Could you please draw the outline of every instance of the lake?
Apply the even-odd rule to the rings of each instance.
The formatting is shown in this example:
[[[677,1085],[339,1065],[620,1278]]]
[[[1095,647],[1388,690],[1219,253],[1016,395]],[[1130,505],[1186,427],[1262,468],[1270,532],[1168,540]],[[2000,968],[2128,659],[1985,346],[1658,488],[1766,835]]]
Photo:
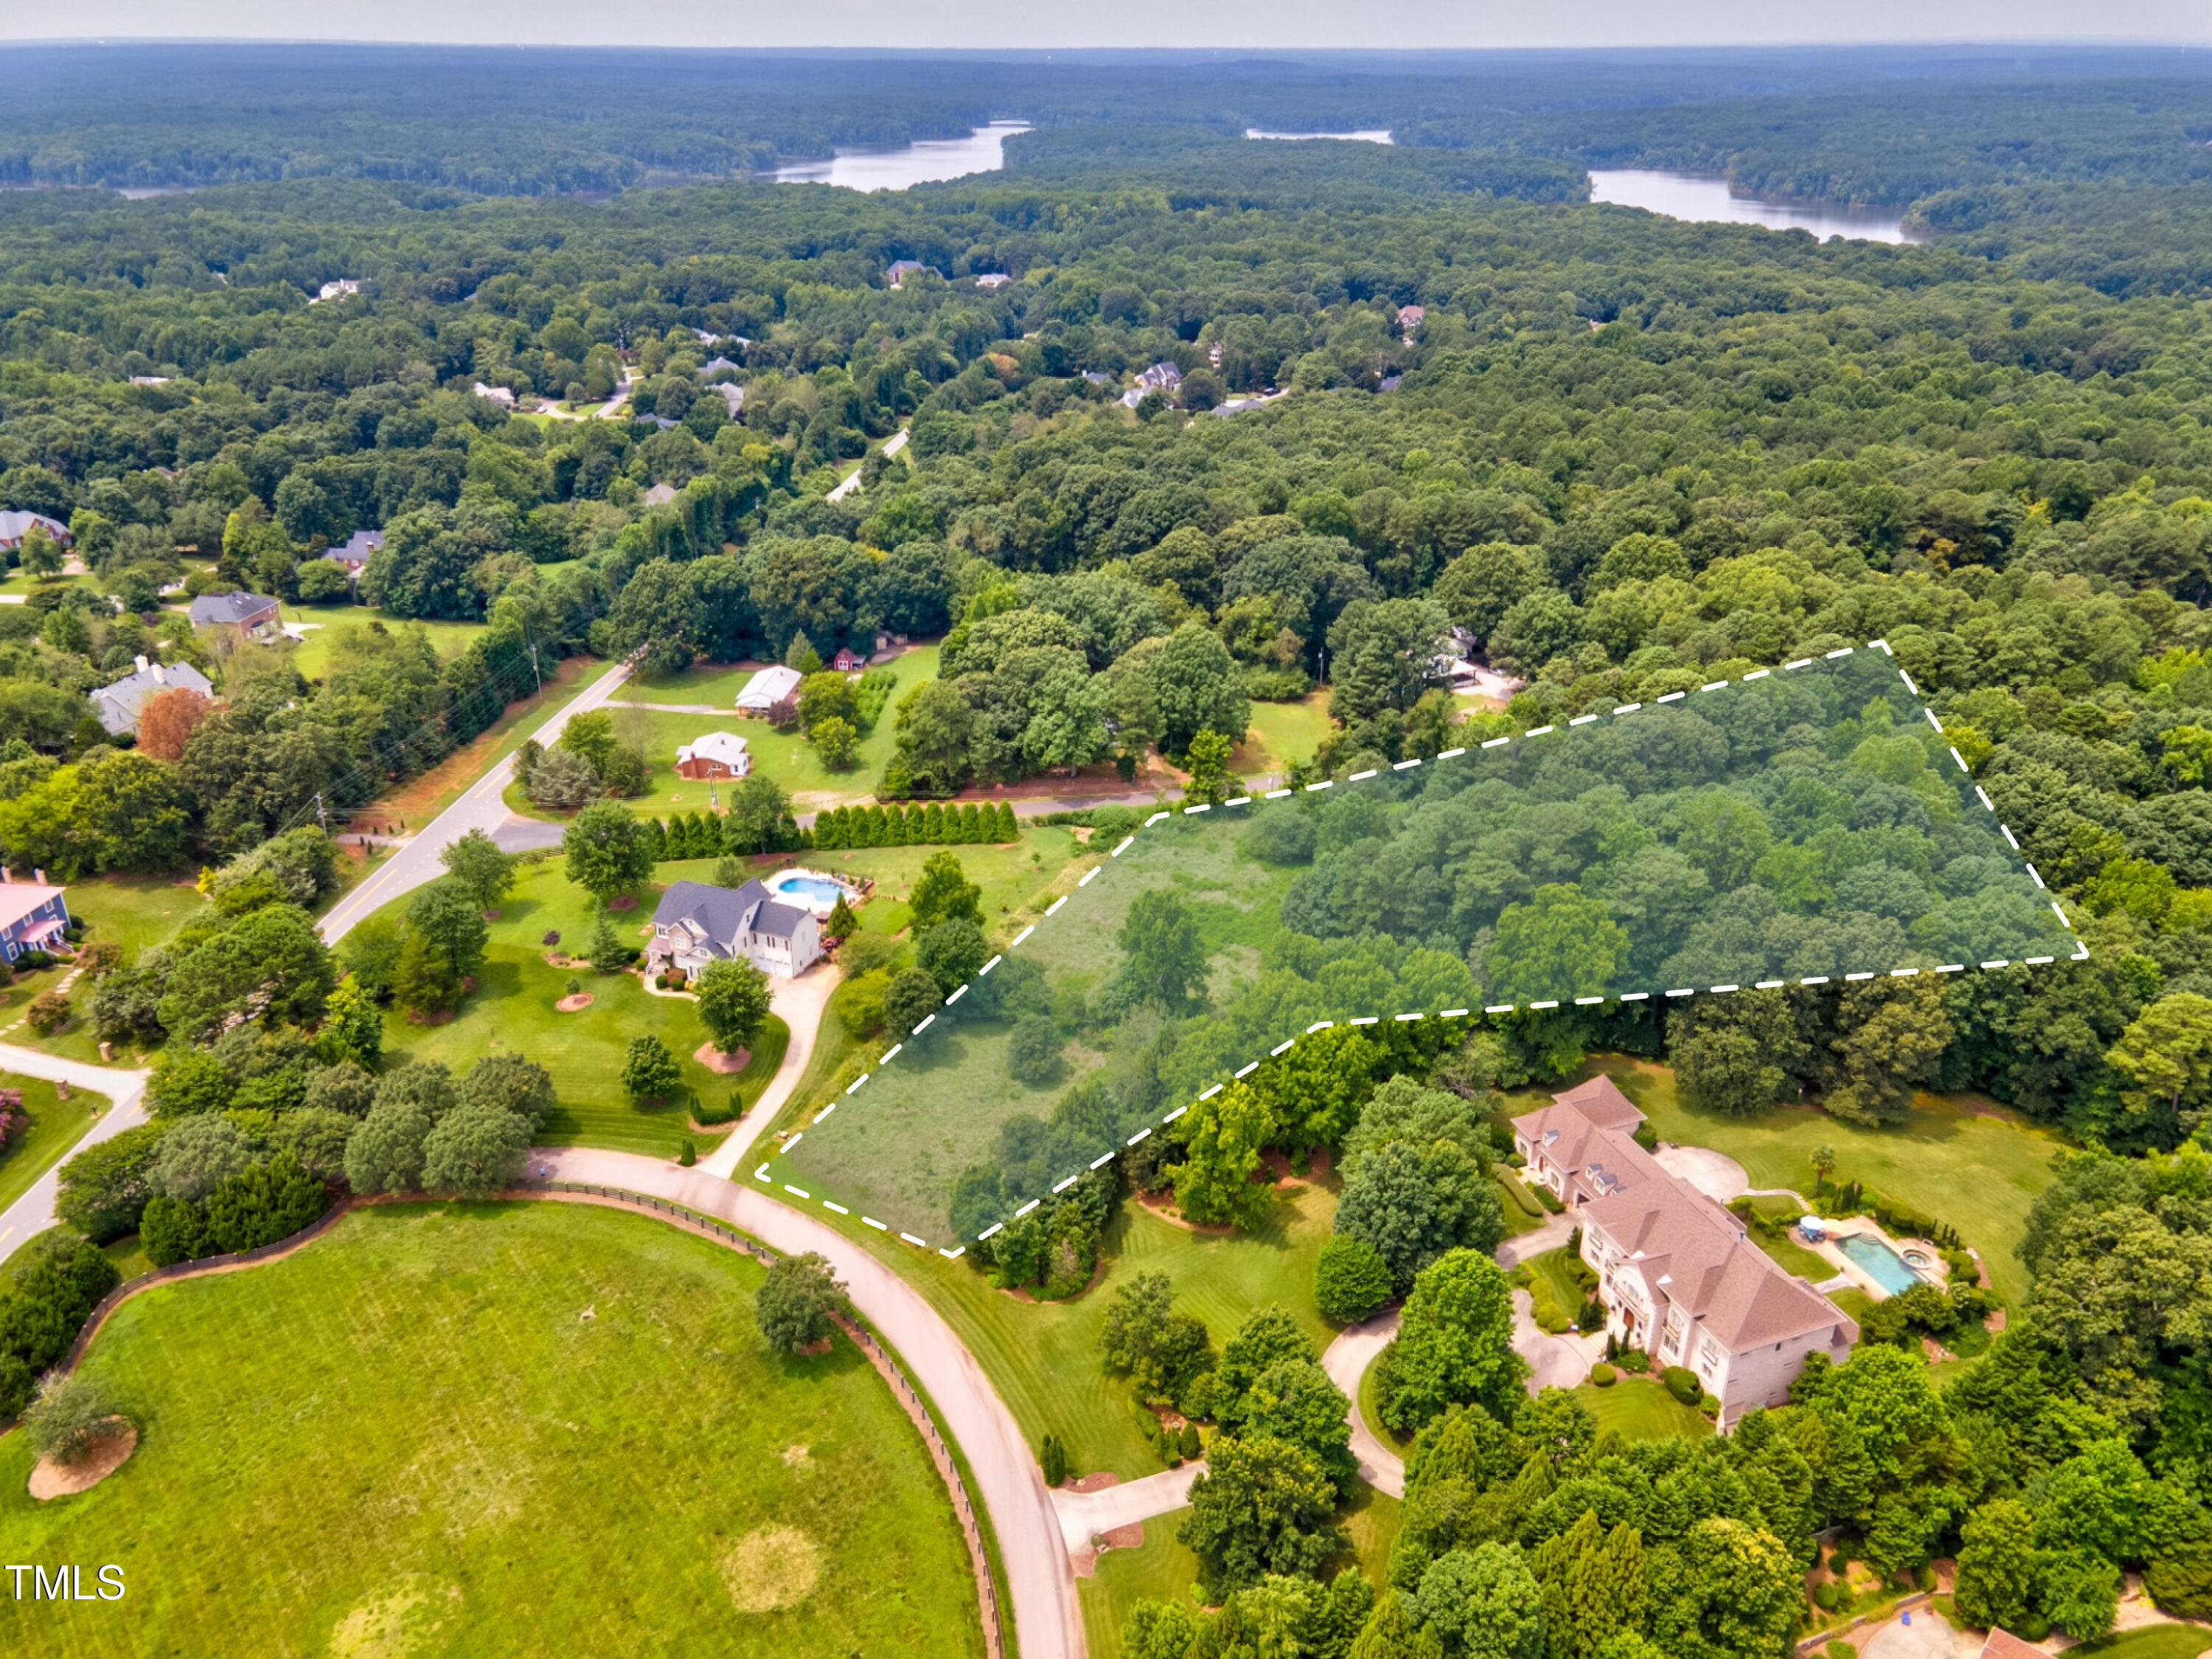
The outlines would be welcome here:
[[[1589,170],[1593,201],[1640,208],[1669,217],[1692,222],[1753,223],[1775,229],[1803,228],[1822,240],[1832,236],[1896,243],[1917,242],[1925,239],[1905,232],[1898,216],[1882,210],[1768,200],[1735,193],[1724,178],[1656,170]]]
[[[922,183],[948,179],[1003,167],[1003,147],[1008,137],[1030,130],[1029,123],[1001,120],[978,129],[964,138],[918,141],[896,149],[842,149],[830,160],[800,163],[778,169],[773,177],[781,182],[821,182],[864,191],[904,189]]]
[[[1248,128],[1243,136],[1249,140],[1269,140],[1297,141],[1319,139],[1372,143],[1391,146],[1395,142],[1391,130],[1361,130],[1344,131],[1281,131]]]

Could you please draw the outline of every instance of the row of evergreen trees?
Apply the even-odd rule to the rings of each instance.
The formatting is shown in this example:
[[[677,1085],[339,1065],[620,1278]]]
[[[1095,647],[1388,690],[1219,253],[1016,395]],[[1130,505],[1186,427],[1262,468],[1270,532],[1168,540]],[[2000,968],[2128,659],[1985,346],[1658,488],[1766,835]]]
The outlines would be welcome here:
[[[822,849],[917,845],[1000,843],[1016,841],[1019,832],[1013,809],[1008,803],[950,805],[933,802],[927,804],[838,807],[820,813],[812,830],[812,845]]]
[[[640,834],[653,863],[716,857],[730,852],[771,852],[817,848],[831,849],[918,845],[952,845],[1011,842],[1018,837],[1018,825],[1011,804],[929,805],[836,807],[820,814],[812,830],[796,829],[786,816],[763,844],[734,845],[724,816],[706,812],[673,814],[665,823],[649,817],[640,820]]]

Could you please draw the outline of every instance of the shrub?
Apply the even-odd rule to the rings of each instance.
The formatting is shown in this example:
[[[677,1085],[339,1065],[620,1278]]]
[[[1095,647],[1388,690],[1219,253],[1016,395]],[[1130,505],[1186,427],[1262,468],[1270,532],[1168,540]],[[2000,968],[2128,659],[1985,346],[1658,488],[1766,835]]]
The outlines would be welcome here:
[[[1392,1289],[1391,1274],[1382,1258],[1368,1242],[1340,1234],[1332,1237],[1322,1247],[1316,1264],[1315,1285],[1317,1305],[1324,1319],[1336,1324],[1348,1324],[1368,1318],[1389,1300]]]
[[[1196,1424],[1186,1421],[1178,1436],[1178,1451],[1185,1461],[1199,1458],[1203,1448],[1202,1437]]]
[[[138,1125],[77,1154],[61,1167],[56,1209],[58,1218],[88,1237],[94,1244],[109,1243],[137,1229],[150,1193],[147,1177],[167,1128],[161,1122]]]
[[[1632,1348],[1625,1350],[1620,1356],[1618,1362],[1621,1370],[1629,1375],[1643,1375],[1648,1372],[1650,1364],[1650,1355],[1641,1349]]]
[[[1614,1366],[1601,1360],[1592,1367],[1589,1376],[1590,1382],[1595,1387],[1608,1388],[1615,1385],[1619,1375]]]
[[[1813,1598],[1816,1607],[1824,1612],[1833,1612],[1839,1604],[1838,1586],[1832,1581],[1824,1581],[1814,1586]]]
[[[21,1091],[14,1089],[0,1089],[0,1156],[4,1156],[28,1130],[29,1117],[22,1104]]]
[[[161,1268],[209,1254],[204,1217],[196,1202],[162,1195],[148,1200],[139,1225],[140,1243],[152,1265]]]
[[[677,1162],[679,1166],[687,1168],[695,1166],[696,1162],[696,1145],[690,1137],[687,1136],[681,1139]]]
[[[1858,1650],[1855,1644],[1841,1638],[1834,1638],[1826,1644],[1826,1659],[1858,1659]]]
[[[1067,1478],[1067,1461],[1065,1448],[1055,1435],[1047,1432],[1042,1437],[1040,1449],[1040,1463],[1042,1477],[1048,1487],[1057,1487]]]
[[[1563,1213],[1565,1210],[1564,1202],[1542,1182],[1528,1183],[1529,1190],[1540,1206],[1551,1215]]]
[[[1688,1369],[1679,1366],[1668,1366],[1662,1370],[1662,1379],[1668,1392],[1677,1400],[1686,1405],[1696,1405],[1702,1395],[1702,1387],[1695,1373]]]
[[[1709,1394],[1700,1395],[1698,1404],[1699,1411],[1705,1416],[1717,1419],[1722,1408],[1722,1402],[1717,1396]]]
[[[31,1003],[26,1017],[33,1031],[41,1036],[51,1036],[68,1022],[71,1007],[67,998],[57,990],[50,989],[40,994]]]
[[[1594,1333],[1604,1328],[1606,1316],[1603,1304],[1594,1296],[1586,1299],[1577,1315],[1575,1322],[1577,1330],[1585,1334]]]
[[[113,1395],[98,1381],[86,1376],[52,1372],[41,1382],[36,1400],[23,1412],[22,1426],[32,1449],[40,1456],[64,1464],[76,1462],[119,1413]]]

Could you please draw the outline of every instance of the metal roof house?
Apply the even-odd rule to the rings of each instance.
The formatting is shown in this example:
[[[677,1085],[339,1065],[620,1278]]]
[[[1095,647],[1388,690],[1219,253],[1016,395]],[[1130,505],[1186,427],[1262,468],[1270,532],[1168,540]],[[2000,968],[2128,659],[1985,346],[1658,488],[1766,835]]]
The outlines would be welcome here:
[[[757,718],[782,719],[793,710],[802,677],[796,670],[781,665],[762,669],[752,676],[737,695],[735,708],[740,714]]]
[[[89,700],[104,729],[112,735],[137,731],[142,707],[150,697],[164,690],[181,689],[192,690],[204,696],[213,697],[214,686],[198,669],[188,664],[169,665],[150,662],[144,655],[137,656],[135,672],[89,694]]]
[[[647,948],[648,969],[671,965],[695,975],[715,960],[748,960],[774,977],[794,978],[823,956],[818,923],[808,909],[778,901],[758,880],[749,880],[737,890],[689,881],[678,881],[665,890],[653,915],[653,936]]]

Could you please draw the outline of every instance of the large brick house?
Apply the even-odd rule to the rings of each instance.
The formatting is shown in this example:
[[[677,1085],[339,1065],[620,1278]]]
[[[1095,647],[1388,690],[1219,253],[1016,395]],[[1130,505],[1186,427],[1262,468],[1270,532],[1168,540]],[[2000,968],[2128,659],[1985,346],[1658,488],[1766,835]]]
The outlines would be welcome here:
[[[1749,1239],[1745,1224],[1712,1198],[1665,1169],[1633,1136],[1644,1116],[1609,1079],[1602,1076],[1554,1097],[1552,1105],[1513,1120],[1514,1138],[1528,1179],[1544,1185],[1573,1212],[1582,1229],[1581,1257],[1598,1275],[1609,1336],[1649,1352],[1658,1364],[1691,1369],[1721,1404],[1723,1429],[1754,1407],[1785,1404],[1790,1386],[1813,1352],[1842,1362],[1857,1340],[1857,1325],[1805,1280],[1788,1272]]]
[[[743,778],[750,771],[751,762],[745,739],[727,731],[715,731],[678,748],[676,770],[680,776],[691,780]]]

